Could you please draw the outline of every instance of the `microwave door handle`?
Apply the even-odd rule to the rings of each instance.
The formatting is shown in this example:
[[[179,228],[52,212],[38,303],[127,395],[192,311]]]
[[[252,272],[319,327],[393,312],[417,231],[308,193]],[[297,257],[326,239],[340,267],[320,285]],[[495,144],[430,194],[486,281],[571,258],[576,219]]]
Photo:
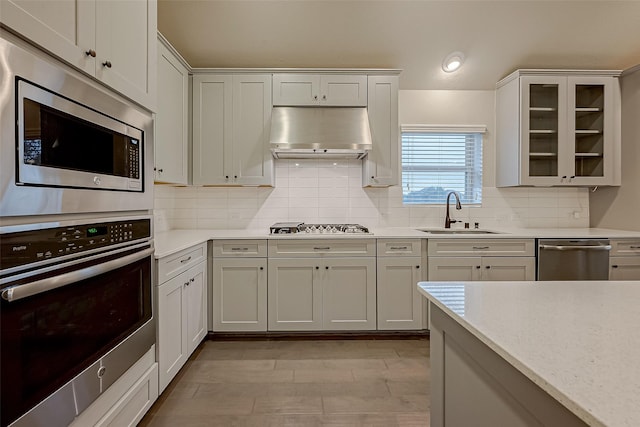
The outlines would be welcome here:
[[[103,263],[36,281],[25,284],[8,287],[2,291],[1,296],[4,300],[10,302],[18,300],[50,290],[58,288],[90,278],[124,266],[147,257],[154,253],[154,248],[149,248],[142,251]]]

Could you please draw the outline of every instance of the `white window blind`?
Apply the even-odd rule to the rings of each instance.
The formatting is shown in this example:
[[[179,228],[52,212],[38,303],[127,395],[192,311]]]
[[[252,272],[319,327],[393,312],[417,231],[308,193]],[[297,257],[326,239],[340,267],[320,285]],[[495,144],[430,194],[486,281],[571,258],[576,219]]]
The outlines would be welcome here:
[[[485,131],[484,127],[474,126],[447,127],[437,126],[417,126],[402,126],[402,171],[403,203],[408,204],[445,204],[447,194],[451,191],[458,191],[463,204],[480,204],[482,200],[482,135]]]

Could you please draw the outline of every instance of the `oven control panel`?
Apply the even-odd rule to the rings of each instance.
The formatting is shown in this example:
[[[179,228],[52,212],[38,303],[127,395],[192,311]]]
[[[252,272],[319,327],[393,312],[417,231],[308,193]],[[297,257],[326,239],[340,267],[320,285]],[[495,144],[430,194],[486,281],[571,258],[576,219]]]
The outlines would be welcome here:
[[[78,254],[96,249],[117,245],[151,237],[151,228],[150,219],[142,219],[124,220],[57,227],[11,233],[0,235],[1,254],[0,270],[29,264],[49,259]]]

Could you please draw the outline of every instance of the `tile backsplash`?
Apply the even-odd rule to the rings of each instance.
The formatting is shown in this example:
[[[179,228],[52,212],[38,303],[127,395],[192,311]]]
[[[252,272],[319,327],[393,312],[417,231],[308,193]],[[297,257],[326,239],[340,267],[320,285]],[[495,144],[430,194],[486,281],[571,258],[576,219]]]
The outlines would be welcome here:
[[[443,226],[445,213],[444,200],[442,205],[425,206],[403,205],[401,188],[397,186],[385,188],[362,188],[362,162],[357,160],[276,160],[276,188],[256,187],[175,187],[156,184],[154,212],[156,232],[171,229],[256,229],[267,230],[271,224],[281,221],[291,221],[341,223],[359,223],[371,228],[404,226],[419,227]],[[589,226],[589,192],[587,188],[505,188],[483,187],[482,206],[463,206],[462,211],[451,210],[452,218],[471,223],[479,222],[481,228],[564,228]],[[463,227],[460,222],[453,227]]]

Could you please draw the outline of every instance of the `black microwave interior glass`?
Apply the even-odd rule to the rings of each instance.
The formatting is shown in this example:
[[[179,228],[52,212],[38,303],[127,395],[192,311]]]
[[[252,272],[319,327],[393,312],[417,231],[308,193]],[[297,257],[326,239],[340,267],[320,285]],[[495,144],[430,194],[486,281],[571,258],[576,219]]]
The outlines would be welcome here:
[[[131,137],[86,121],[32,100],[25,98],[23,104],[24,112],[24,151],[23,160],[25,164],[105,174],[114,176],[138,179],[140,171],[139,164],[140,141]]]
[[[0,335],[2,352],[1,365],[1,402],[0,423],[3,427],[9,424],[103,356],[107,351],[152,318],[152,309],[150,259],[146,258],[107,273],[63,287],[13,302],[0,299],[2,318]]]

